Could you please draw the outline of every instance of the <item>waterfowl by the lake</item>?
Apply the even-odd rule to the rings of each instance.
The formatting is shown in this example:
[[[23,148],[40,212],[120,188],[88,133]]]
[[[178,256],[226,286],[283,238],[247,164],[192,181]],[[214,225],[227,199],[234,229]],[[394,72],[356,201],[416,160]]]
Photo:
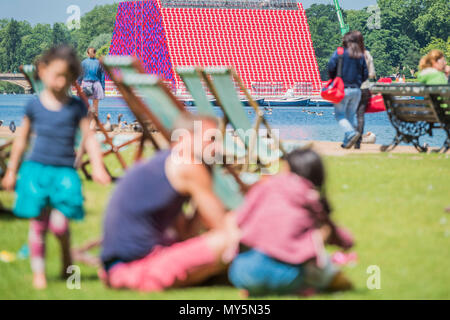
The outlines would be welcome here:
[[[131,126],[133,131],[136,132],[143,132],[143,129],[141,125],[138,121],[136,121],[132,123]]]
[[[376,136],[375,134],[371,132],[367,132],[367,133],[363,135],[362,139],[362,143],[369,144],[375,144],[376,142]]]
[[[111,119],[111,116],[108,112],[107,116],[107,120],[105,124],[104,123],[104,128],[107,132],[111,132],[112,131],[112,127],[110,119]]]
[[[121,120],[123,116],[123,114],[119,114],[117,118],[117,124],[111,124],[112,128],[112,131],[115,131],[120,130],[121,126]]]
[[[14,121],[11,121],[9,125],[9,128],[12,133],[15,133],[16,129],[16,126]]]

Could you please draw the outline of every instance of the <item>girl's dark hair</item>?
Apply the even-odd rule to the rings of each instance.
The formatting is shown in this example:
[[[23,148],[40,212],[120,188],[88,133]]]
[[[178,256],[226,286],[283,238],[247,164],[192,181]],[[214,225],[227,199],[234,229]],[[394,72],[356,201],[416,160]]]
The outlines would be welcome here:
[[[321,157],[317,153],[310,149],[299,149],[291,152],[285,156],[285,160],[289,163],[290,171],[312,182],[321,195],[321,199],[320,200],[327,214],[331,213],[331,208],[325,194],[325,171],[323,163]]]
[[[349,55],[351,58],[355,58],[358,59],[363,57],[365,49],[363,36],[362,36],[361,32],[357,31],[352,31],[347,33],[346,33],[343,38],[343,47],[348,50]]]
[[[80,62],[77,55],[76,51],[72,47],[65,45],[61,45],[59,46],[53,47],[48,50],[37,60],[36,65],[36,69],[38,69],[40,64],[49,65],[52,61],[57,60],[63,60],[67,62],[69,74],[72,81],[76,79],[80,76],[82,71]],[[38,73],[36,71],[36,76]]]

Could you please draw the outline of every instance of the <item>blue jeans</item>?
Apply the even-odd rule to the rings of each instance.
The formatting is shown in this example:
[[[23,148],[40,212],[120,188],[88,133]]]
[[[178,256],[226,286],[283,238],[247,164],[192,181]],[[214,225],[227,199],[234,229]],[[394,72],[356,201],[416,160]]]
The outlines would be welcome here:
[[[259,296],[273,294],[278,295],[295,293],[299,291],[303,282],[303,271],[302,265],[291,265],[272,258],[256,250],[251,250],[244,253],[239,254],[234,260],[229,269],[229,278],[231,282],[235,287],[248,290],[250,295],[255,296]]]
[[[356,115],[357,111],[361,98],[361,89],[357,88],[346,88],[345,91],[345,96],[343,100],[339,104],[335,104],[335,117],[341,127],[347,135],[355,132],[357,125],[357,120]]]
[[[295,265],[286,263],[270,257],[259,251],[253,249],[244,253],[239,254],[234,260],[229,269],[229,279],[235,287],[248,290],[250,296],[297,294],[304,289],[311,287],[320,290],[325,289],[336,273],[337,270],[328,257],[325,266],[321,269],[315,266],[315,262]]]

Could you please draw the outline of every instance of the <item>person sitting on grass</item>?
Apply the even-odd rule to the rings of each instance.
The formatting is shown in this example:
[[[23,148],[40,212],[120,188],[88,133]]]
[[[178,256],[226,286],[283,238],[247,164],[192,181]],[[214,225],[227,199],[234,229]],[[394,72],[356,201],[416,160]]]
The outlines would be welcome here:
[[[127,171],[119,181],[106,209],[103,226],[103,239],[101,257],[103,269],[99,270],[99,276],[107,286],[117,289],[124,288],[148,292],[199,284],[210,277],[224,272],[236,251],[238,241],[237,228],[231,215],[226,212],[222,203],[213,192],[213,182],[210,172],[201,160],[204,150],[211,146],[211,141],[203,141],[204,133],[211,129],[217,129],[217,121],[213,118],[190,115],[177,119],[175,133],[184,130],[186,134],[172,144],[172,149],[158,152],[151,160],[139,163]],[[193,218],[189,219],[182,213],[183,205],[190,197],[198,209]],[[177,237],[174,242],[167,235],[172,231],[176,231]],[[195,123],[200,123],[202,128],[201,132],[194,132]],[[207,229],[203,234],[199,234],[201,224]],[[183,150],[183,159],[178,153]]]
[[[324,243],[334,244],[347,249],[353,245],[353,240],[347,232],[335,226],[330,217],[330,208],[324,194],[325,175],[322,161],[316,153],[310,150],[295,150],[286,156],[280,173],[253,186],[246,196],[244,205],[235,211],[237,222],[241,232],[240,253],[234,260],[229,269],[229,279],[234,286],[241,289],[250,296],[311,294],[317,291],[329,291],[348,290],[353,286],[331,261],[324,249]]]
[[[419,65],[419,69],[418,80],[422,83],[428,85],[448,84],[449,71],[445,57],[442,51],[438,50],[431,50],[428,54],[423,57],[422,58]]]
[[[45,273],[45,234],[49,228],[57,237],[61,244],[63,264],[62,276],[67,277],[67,269],[72,263],[70,251],[70,237],[68,219],[81,220],[84,215],[81,182],[74,165],[75,161],[75,137],[79,127],[85,139],[85,146],[91,160],[93,180],[102,184],[109,184],[110,178],[103,165],[101,150],[93,132],[89,128],[89,122],[87,116],[87,106],[79,99],[68,95],[68,89],[81,73],[81,67],[75,51],[66,45],[49,49],[37,62],[37,73],[46,88],[38,97],[33,99],[27,104],[19,135],[14,141],[8,168],[2,181],[4,189],[12,191],[16,185],[16,199],[13,211],[18,217],[31,218],[29,237],[29,244],[31,251],[31,266],[33,274],[33,286],[38,289],[44,289],[47,285]],[[32,132],[35,136],[31,151],[22,164],[18,173],[19,164],[26,149]]]

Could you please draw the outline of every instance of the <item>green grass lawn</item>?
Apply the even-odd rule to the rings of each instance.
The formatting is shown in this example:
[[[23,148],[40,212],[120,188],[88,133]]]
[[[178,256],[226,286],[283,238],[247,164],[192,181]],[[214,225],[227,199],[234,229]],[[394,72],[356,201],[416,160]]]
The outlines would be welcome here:
[[[450,215],[443,210],[450,205],[450,160],[448,155],[401,155],[379,154],[326,158],[328,177],[327,191],[335,210],[334,214],[335,220],[352,231],[356,239],[355,251],[359,254],[359,263],[353,267],[344,267],[345,271],[355,284],[355,291],[330,295],[319,295],[308,299],[450,299]],[[148,294],[106,289],[97,278],[95,269],[81,265],[81,290],[68,290],[65,281],[59,280],[60,268],[58,244],[52,235],[48,235],[47,250],[47,261],[48,289],[41,292],[32,289],[29,260],[17,260],[11,263],[0,262],[0,299],[239,299],[238,290],[225,286],[203,287]],[[85,180],[84,185],[87,215],[82,223],[71,223],[73,245],[77,245],[101,235],[102,215],[112,187],[102,187]],[[27,242],[28,221],[0,215],[0,250],[16,252]],[[366,285],[368,277],[367,268],[372,265],[380,266],[381,273],[381,290],[369,290]],[[6,207],[12,206],[13,195],[1,191],[0,198]]]

